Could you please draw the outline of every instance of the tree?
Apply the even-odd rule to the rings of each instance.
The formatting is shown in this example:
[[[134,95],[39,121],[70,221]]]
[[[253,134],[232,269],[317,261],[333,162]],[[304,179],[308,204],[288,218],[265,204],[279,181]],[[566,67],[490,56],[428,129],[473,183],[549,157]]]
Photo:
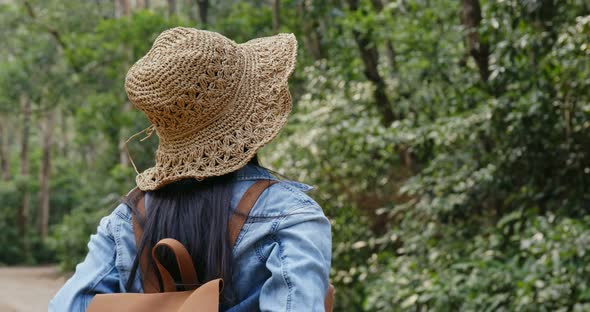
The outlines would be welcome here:
[[[396,65],[395,52],[394,46],[391,40],[388,38],[385,42],[386,54],[386,56],[389,62],[389,64],[392,70],[392,72],[396,69]],[[378,13],[382,12],[384,8],[383,2],[380,0],[371,0],[372,4],[375,9]]]
[[[30,194],[28,189],[29,169],[29,147],[31,123],[32,107],[29,97],[24,93],[20,95],[20,105],[22,117],[21,142],[20,149],[20,175],[24,182],[21,189],[22,199],[22,203],[19,212],[19,217],[18,224],[20,237],[22,238],[24,254],[28,257],[29,251],[28,227],[30,204]]]
[[[119,18],[123,16],[128,16],[130,13],[130,5],[129,0],[114,0],[115,6],[114,5],[115,11],[115,18]]]
[[[207,0],[197,0],[198,4],[200,21],[205,26],[203,27],[207,27],[208,23],[208,15],[209,1]]]
[[[39,229],[42,239],[47,238],[49,225],[50,203],[50,189],[51,159],[51,150],[53,141],[54,111],[49,111],[44,118],[45,119],[41,126],[42,140],[42,151],[41,166],[39,176],[40,183],[39,198],[39,204],[40,206],[38,216]]]
[[[394,112],[386,91],[386,85],[378,70],[379,58],[379,53],[374,42],[371,42],[371,37],[372,29],[368,29],[363,32],[353,28],[352,32],[360,53],[365,69],[364,73],[368,80],[374,84],[375,88],[374,94],[376,105],[382,116],[383,125],[388,126],[395,120],[401,118],[401,116],[397,116]],[[350,10],[354,12],[359,10],[359,4],[358,0],[348,0]]]
[[[3,120],[0,124],[0,170],[2,171],[1,176],[2,180],[6,181],[11,178],[10,169],[9,156],[8,151],[9,147],[8,136],[5,129],[5,123]]]
[[[177,1],[175,0],[167,0],[168,2],[168,13],[170,17],[177,15]]]
[[[320,13],[309,8],[309,1],[298,1],[297,6],[297,12],[301,21],[303,33],[302,32],[304,46],[305,46],[308,52],[314,60],[320,60],[326,57],[322,47],[322,39],[323,35],[319,29],[319,18],[316,16]]]
[[[149,9],[150,7],[150,0],[136,0],[136,7],[140,9]]]
[[[280,0],[272,0],[272,26],[273,32],[277,33],[279,32],[280,24]]]
[[[475,61],[479,70],[480,77],[484,82],[488,80],[489,76],[489,66],[488,62],[489,56],[489,46],[487,42],[482,41],[477,28],[480,26],[482,18],[481,13],[481,7],[478,0],[462,0],[462,4],[461,21],[465,28],[466,32],[466,39],[469,53]]]

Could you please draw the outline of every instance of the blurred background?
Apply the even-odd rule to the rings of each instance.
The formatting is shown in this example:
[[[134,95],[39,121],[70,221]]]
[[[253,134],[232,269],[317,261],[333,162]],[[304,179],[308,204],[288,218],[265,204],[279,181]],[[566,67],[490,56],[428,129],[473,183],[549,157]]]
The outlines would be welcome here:
[[[311,195],[320,203],[333,224],[333,263],[331,278],[337,289],[336,311],[586,311],[590,310],[590,3],[586,0],[252,0],[86,0],[0,1],[0,265],[0,285],[12,285],[43,264],[40,279],[52,279],[50,297],[64,279],[48,271],[71,272],[87,251],[86,244],[101,218],[114,209],[120,198],[134,186],[135,173],[123,145],[131,135],[149,126],[147,119],[129,104],[124,89],[124,76],[131,65],[147,52],[159,32],[177,25],[217,31],[239,43],[281,32],[295,32],[299,43],[298,63],[290,84],[295,109],[285,130],[260,155],[262,164],[291,178],[317,187]],[[152,136],[148,141],[129,143],[130,154],[140,170],[150,167],[158,138]],[[34,277],[26,287],[36,286]]]

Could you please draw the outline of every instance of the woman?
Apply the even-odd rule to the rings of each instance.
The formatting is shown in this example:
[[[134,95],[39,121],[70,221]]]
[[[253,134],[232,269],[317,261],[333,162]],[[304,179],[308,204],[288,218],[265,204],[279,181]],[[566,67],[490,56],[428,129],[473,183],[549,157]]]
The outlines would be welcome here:
[[[226,281],[222,295],[223,311],[323,311],[331,259],[331,241],[330,224],[318,204],[305,194],[312,187],[293,181],[280,181],[257,164],[256,151],[275,137],[286,121],[292,106],[287,81],[295,66],[298,45],[292,33],[254,39],[240,45],[215,32],[186,28],[174,28],[164,32],[157,38],[149,52],[131,67],[126,77],[125,86],[130,101],[147,116],[151,123],[148,136],[155,130],[160,140],[155,165],[136,176],[137,189],[129,194],[144,195],[145,219],[137,210],[137,196],[129,196],[112,213],[101,220],[96,234],[91,236],[88,255],[50,304],[49,311],[84,311],[95,294],[119,292],[142,292],[148,288],[143,282],[139,255],[163,238],[172,237],[184,244],[191,255],[201,283],[220,277]],[[255,182],[261,180],[273,180],[256,201],[233,245],[230,237],[228,223],[243,195]],[[170,255],[162,251],[159,257],[170,270],[175,269]],[[133,235],[142,232],[138,249]],[[153,270],[153,263],[147,263],[146,268]]]

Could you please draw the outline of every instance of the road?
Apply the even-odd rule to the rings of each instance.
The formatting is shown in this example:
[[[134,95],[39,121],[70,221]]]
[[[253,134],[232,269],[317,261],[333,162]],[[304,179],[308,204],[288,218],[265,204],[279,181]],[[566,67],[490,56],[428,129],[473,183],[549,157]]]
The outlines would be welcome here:
[[[43,267],[0,267],[0,312],[24,312],[47,311],[48,302],[53,296],[65,281],[66,278],[60,274],[55,266],[47,266]]]

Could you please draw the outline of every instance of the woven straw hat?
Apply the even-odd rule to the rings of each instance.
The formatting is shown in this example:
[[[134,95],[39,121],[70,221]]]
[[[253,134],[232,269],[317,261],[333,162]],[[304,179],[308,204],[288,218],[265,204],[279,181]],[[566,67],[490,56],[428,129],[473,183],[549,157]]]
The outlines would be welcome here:
[[[137,186],[142,190],[154,190],[166,184],[185,178],[203,179],[207,177],[223,175],[241,168],[256,154],[257,150],[273,139],[285,123],[291,110],[291,99],[287,82],[295,67],[297,52],[297,42],[294,35],[283,33],[272,36],[258,38],[239,44],[215,32],[181,27],[167,30],[158,36],[149,52],[132,66],[126,76],[125,87],[130,101],[148,117],[159,138],[155,166],[139,173],[136,178]]]

